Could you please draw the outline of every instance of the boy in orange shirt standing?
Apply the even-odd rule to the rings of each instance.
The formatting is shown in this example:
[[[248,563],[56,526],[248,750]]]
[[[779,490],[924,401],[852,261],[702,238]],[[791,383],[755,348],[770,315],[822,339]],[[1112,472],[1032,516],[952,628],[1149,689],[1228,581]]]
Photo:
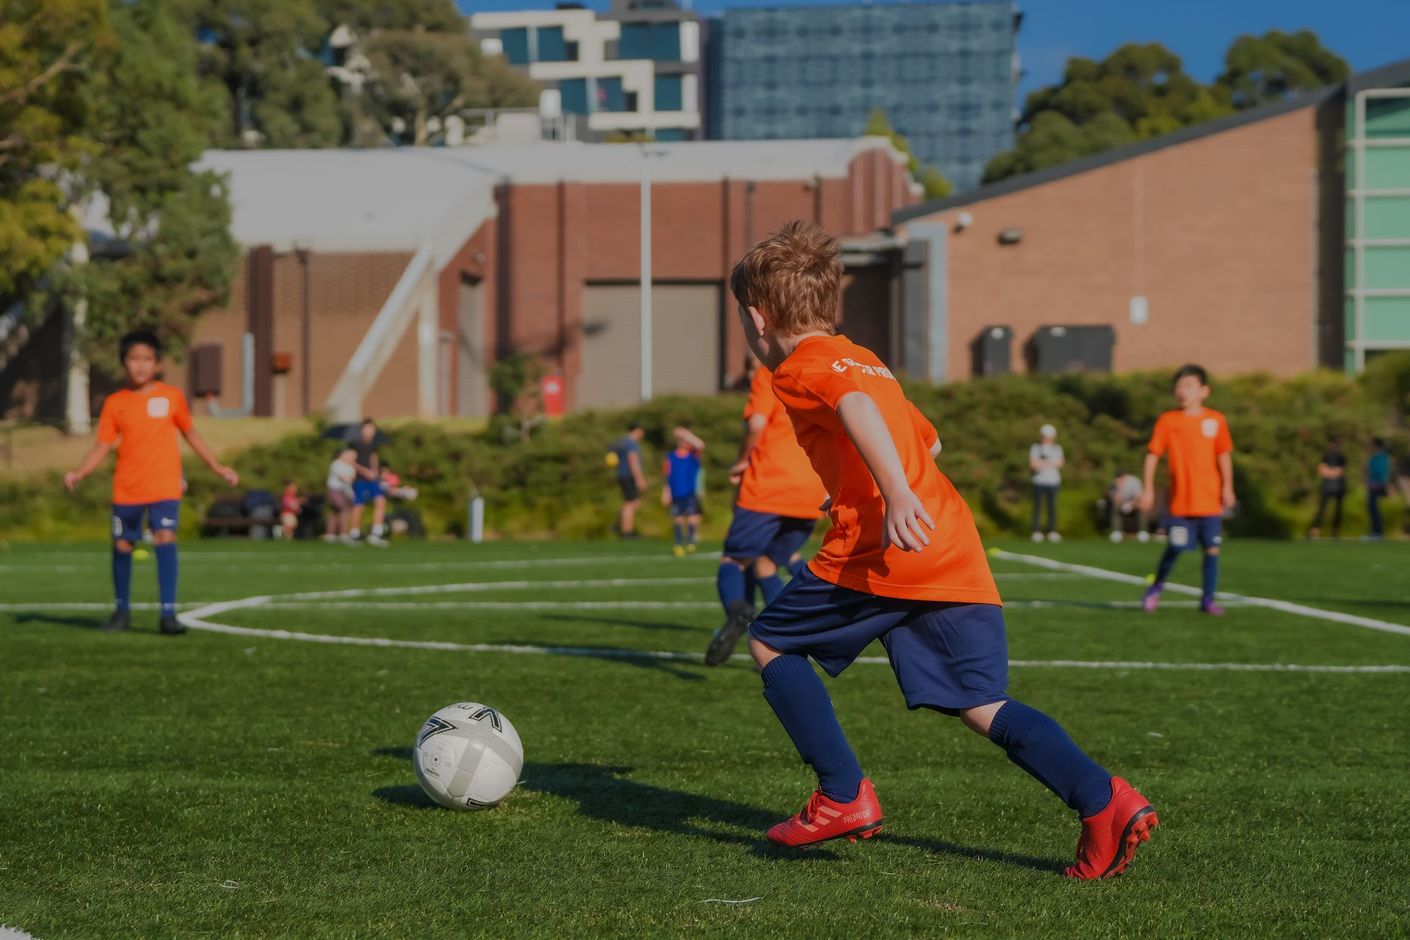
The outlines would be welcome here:
[[[1158,821],[1153,807],[1125,780],[1112,776],[1077,747],[1054,719],[1007,696],[1007,651],[1001,602],[967,504],[933,462],[941,447],[935,429],[905,397],[897,380],[873,353],[836,334],[833,325],[839,302],[841,270],[836,243],[820,227],[796,221],[750,250],[730,277],[749,347],[774,374],[773,388],[792,420],[796,436],[831,497],[831,526],[816,556],[750,626],[750,650],[761,670],[765,697],[803,758],[818,774],[819,786],[800,813],[768,830],[769,841],[786,846],[805,846],[835,838],[869,838],[884,824],[881,807],[840,727],[824,685],[807,660],[810,656],[835,678],[876,638],[883,643],[909,708],[931,708],[955,717],[1005,750],[1009,758],[1059,796],[1081,819],[1082,832],[1070,877],[1096,880],[1121,873]]]
[[[796,440],[788,414],[773,392],[771,372],[760,364],[753,372],[749,396],[744,410],[745,432],[736,464],[731,469],[731,479],[739,488],[717,575],[717,588],[727,619],[713,636],[706,652],[705,664],[717,667],[729,658],[754,615],[752,586],[757,582],[767,606],[785,586],[777,570],[786,566],[795,577],[803,564],[798,553],[813,532],[828,494]]]
[[[107,397],[100,413],[97,441],[77,469],[65,475],[64,484],[71,491],[101,463],[116,442],[118,449],[112,495],[112,574],[116,598],[115,610],[101,629],[112,633],[130,627],[130,585],[133,548],[142,535],[144,512],[155,542],[160,600],[160,632],[173,635],[186,632],[176,615],[177,562],[176,539],[182,484],[178,431],[202,460],[231,487],[239,484],[237,472],[221,464],[195,429],[182,391],[157,379],[161,358],[161,343],[152,332],[138,331],[126,334],[120,342],[120,355],[128,386]]]
[[[1166,412],[1157,420],[1145,460],[1141,509],[1148,514],[1153,509],[1155,474],[1160,458],[1165,455],[1170,463],[1171,491],[1168,541],[1152,583],[1144,595],[1143,606],[1148,613],[1155,611],[1168,576],[1180,554],[1198,544],[1203,553],[1201,612],[1218,617],[1225,612],[1215,601],[1222,536],[1222,512],[1235,506],[1231,436],[1224,415],[1203,406],[1211,391],[1206,371],[1198,365],[1185,365],[1175,372],[1173,387],[1180,408]]]

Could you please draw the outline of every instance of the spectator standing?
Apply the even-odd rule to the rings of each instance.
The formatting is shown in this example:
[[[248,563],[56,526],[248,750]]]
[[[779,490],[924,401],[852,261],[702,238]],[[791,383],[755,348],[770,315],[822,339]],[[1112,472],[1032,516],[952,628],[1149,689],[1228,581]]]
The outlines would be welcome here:
[[[609,465],[615,467],[617,481],[623,500],[618,519],[617,532],[623,538],[638,538],[635,528],[635,516],[641,500],[641,495],[646,486],[640,444],[644,436],[644,428],[638,423],[632,423],[624,436],[613,442],[609,449],[608,458]]]
[[[1319,480],[1319,504],[1309,534],[1309,538],[1319,538],[1325,513],[1329,503],[1333,505],[1332,522],[1332,534],[1334,538],[1339,536],[1343,515],[1343,503],[1347,488],[1346,471],[1346,458],[1341,449],[1341,441],[1333,437],[1317,468]]]
[[[357,478],[357,451],[349,446],[342,449],[330,465],[326,481],[328,508],[328,514],[325,533],[323,537],[325,541],[334,541],[340,538],[348,544],[357,544],[357,539],[351,535],[352,520],[354,505],[353,483]]]
[[[1056,542],[1062,540],[1056,525],[1056,500],[1061,481],[1061,469],[1066,465],[1062,447],[1056,443],[1057,431],[1053,424],[1044,424],[1040,429],[1041,442],[1031,445],[1029,452],[1029,465],[1032,472],[1033,507],[1032,514],[1032,538],[1034,542],[1042,542],[1045,534],[1049,541]],[[1044,525],[1040,527],[1040,518],[1045,514]]]
[[[379,429],[370,416],[361,423],[358,438],[352,443],[356,456],[356,478],[353,483],[353,501],[351,539],[361,538],[361,524],[365,505],[370,502],[373,507],[373,524],[367,539],[369,544],[379,547],[387,547],[385,519],[386,501],[380,480]]]
[[[296,482],[291,479],[286,479],[280,505],[280,517],[279,537],[291,540],[296,536],[299,519],[303,504],[303,499],[299,496]]]
[[[1391,472],[1391,464],[1384,440],[1375,436],[1372,440],[1372,452],[1367,461],[1365,474],[1367,491],[1367,501],[1369,524],[1369,538],[1377,540],[1384,538],[1383,518],[1381,514],[1380,501],[1388,492]]]

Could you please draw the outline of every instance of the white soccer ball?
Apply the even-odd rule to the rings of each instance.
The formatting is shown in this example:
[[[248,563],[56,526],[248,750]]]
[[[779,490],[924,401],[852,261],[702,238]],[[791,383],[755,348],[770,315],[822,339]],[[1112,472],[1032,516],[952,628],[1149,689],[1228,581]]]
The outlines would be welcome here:
[[[438,804],[453,809],[480,809],[492,807],[509,794],[517,783],[523,764],[523,749],[518,733],[508,719],[493,708],[479,703],[463,702],[446,706],[427,719],[417,734],[412,761],[417,780],[427,795]]]

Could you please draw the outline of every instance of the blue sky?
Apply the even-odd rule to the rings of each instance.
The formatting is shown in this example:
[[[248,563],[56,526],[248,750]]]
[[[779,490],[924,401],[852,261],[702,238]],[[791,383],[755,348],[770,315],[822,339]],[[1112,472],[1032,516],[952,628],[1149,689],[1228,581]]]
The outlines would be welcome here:
[[[1019,4],[1025,19],[1017,41],[1025,72],[1021,93],[1059,80],[1066,60],[1074,54],[1099,59],[1126,41],[1159,41],[1183,57],[1187,70],[1202,80],[1211,80],[1221,68],[1223,52],[1234,37],[1246,33],[1311,28],[1357,72],[1410,56],[1410,0],[1031,0]],[[705,14],[736,6],[785,6],[840,2],[851,3],[859,0],[695,0],[694,8]],[[552,0],[456,0],[463,11],[552,8]],[[607,0],[588,0],[587,7],[606,8]]]

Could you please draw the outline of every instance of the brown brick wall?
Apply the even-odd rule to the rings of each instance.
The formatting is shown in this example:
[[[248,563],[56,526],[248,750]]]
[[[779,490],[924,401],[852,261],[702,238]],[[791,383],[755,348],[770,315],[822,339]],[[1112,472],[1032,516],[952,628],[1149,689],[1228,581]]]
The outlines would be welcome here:
[[[1021,362],[1021,348],[1036,327],[1047,324],[1112,324],[1117,332],[1113,366],[1119,370],[1165,368],[1187,361],[1199,361],[1218,375],[1258,369],[1286,375],[1313,367],[1316,356],[1316,240],[1317,152],[1313,109],[1307,108],[1058,180],[927,217],[953,225],[960,210],[972,214],[973,225],[949,238],[949,376],[970,375],[969,344],[986,325],[1009,325],[1015,329],[1014,362]],[[1148,297],[1149,323],[1133,326],[1128,315],[1132,295]],[[1023,229],[1021,244],[1000,247],[998,233],[1010,226]]]

